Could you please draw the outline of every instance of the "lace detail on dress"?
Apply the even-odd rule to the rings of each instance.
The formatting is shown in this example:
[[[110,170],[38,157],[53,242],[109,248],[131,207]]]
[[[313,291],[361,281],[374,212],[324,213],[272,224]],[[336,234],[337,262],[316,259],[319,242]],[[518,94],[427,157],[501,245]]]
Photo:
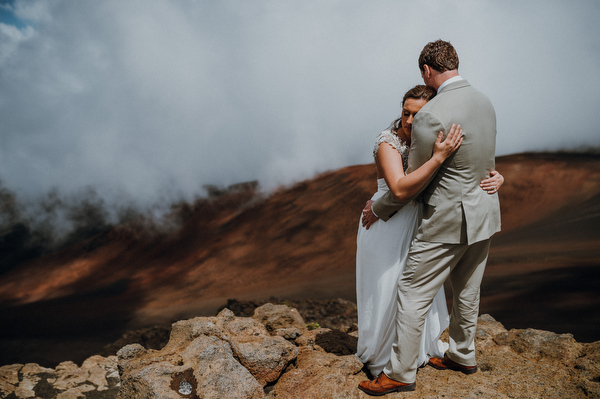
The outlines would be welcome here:
[[[396,135],[389,130],[385,130],[378,135],[374,145],[373,154],[374,158],[376,158],[379,147],[381,143],[388,143],[400,153],[402,157],[403,168],[405,172],[408,167],[408,163],[409,147],[406,142],[405,142]]]

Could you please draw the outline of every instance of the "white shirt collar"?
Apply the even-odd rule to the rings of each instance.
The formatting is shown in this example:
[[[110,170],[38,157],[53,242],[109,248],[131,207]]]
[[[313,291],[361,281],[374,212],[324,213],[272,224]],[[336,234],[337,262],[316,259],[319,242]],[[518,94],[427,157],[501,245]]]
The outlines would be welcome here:
[[[442,88],[451,83],[462,80],[464,79],[460,76],[455,76],[451,78],[450,78],[443,82],[441,86],[438,88],[437,93],[439,93],[442,89]]]

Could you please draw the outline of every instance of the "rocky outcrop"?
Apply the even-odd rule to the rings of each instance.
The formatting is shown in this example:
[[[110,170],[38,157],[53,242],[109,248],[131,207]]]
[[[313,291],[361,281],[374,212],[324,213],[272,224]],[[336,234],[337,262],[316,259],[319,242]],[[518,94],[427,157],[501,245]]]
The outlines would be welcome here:
[[[299,348],[285,338],[296,339],[306,330],[303,320],[295,309],[282,305],[269,304],[258,308],[252,318],[236,317],[229,309],[224,309],[216,317],[200,318],[177,322],[173,326],[169,342],[161,351],[147,350],[136,344],[126,346],[118,352],[120,373],[122,382],[119,398],[124,399],[157,397],[166,399],[186,397],[219,398],[265,398],[264,388],[277,380],[286,368],[298,356]]]
[[[117,356],[108,357],[92,356],[84,361],[81,367],[70,361],[60,363],[55,369],[42,367],[36,364],[17,364],[0,367],[0,398],[13,399],[37,398],[44,399],[48,398],[65,399],[92,398],[112,398],[116,397],[120,384],[120,380],[117,367]]]
[[[119,398],[261,398],[272,399],[363,398],[368,397],[357,389],[357,384],[367,377],[363,370],[363,364],[339,343],[351,341],[358,334],[325,329],[307,330],[301,317],[294,308],[269,303],[256,309],[252,318],[237,317],[227,308],[214,318],[199,318],[175,323],[168,346],[159,351],[148,351],[137,345],[126,346],[118,353],[122,383]],[[530,329],[509,331],[487,314],[479,318],[477,338],[479,372],[469,376],[449,371],[439,371],[429,367],[420,368],[417,378],[417,390],[412,397],[435,398],[573,398],[600,397],[600,343],[584,344],[576,342],[570,334],[560,334]],[[391,398],[406,397],[407,393],[387,395]]]
[[[286,399],[365,398],[369,397],[357,389],[357,383],[367,378],[361,362],[352,354],[358,332],[353,329],[336,330],[324,329],[308,330],[298,311],[288,306],[268,303],[256,309],[252,317],[238,317],[230,309],[224,309],[216,317],[201,317],[173,323],[168,344],[160,350],[147,349],[138,344],[127,345],[118,352],[118,358],[95,356],[88,359],[79,367],[71,362],[62,363],[54,370],[32,364],[0,367],[0,398],[114,399],[245,398]],[[472,375],[423,367],[417,373],[417,388],[415,392],[389,394],[386,398],[561,398],[600,398],[600,343],[579,343],[570,335],[531,329],[508,331],[488,314],[479,318],[477,334],[478,372]]]

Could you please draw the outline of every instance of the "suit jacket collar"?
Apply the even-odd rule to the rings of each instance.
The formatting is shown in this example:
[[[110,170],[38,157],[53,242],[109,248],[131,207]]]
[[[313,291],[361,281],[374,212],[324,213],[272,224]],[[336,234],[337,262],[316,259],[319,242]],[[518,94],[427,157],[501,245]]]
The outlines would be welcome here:
[[[463,79],[449,83],[441,88],[442,89],[438,91],[438,94],[452,90],[465,87],[470,86],[470,85],[467,80]]]

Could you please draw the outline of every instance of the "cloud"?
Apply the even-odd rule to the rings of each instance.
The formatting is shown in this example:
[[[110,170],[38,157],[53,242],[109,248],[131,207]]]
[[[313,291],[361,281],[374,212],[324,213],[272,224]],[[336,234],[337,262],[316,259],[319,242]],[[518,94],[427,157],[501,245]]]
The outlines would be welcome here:
[[[12,7],[21,24],[0,23],[0,181],[24,197],[37,197],[54,188],[70,194],[92,187],[108,204],[133,200],[144,206],[204,194],[203,185],[259,180],[266,189],[344,166],[371,162],[372,139],[398,115],[400,99],[407,89],[421,82],[417,66],[417,56],[425,43],[440,38],[452,41],[461,56],[460,74],[491,97],[498,114],[498,155],[535,150],[564,150],[600,145],[599,78],[595,71],[600,59],[599,4],[593,0],[565,3],[560,1],[502,2],[464,0],[412,2],[382,1],[365,3],[356,1],[191,1],[171,2],[159,0],[53,1],[14,1]]]

